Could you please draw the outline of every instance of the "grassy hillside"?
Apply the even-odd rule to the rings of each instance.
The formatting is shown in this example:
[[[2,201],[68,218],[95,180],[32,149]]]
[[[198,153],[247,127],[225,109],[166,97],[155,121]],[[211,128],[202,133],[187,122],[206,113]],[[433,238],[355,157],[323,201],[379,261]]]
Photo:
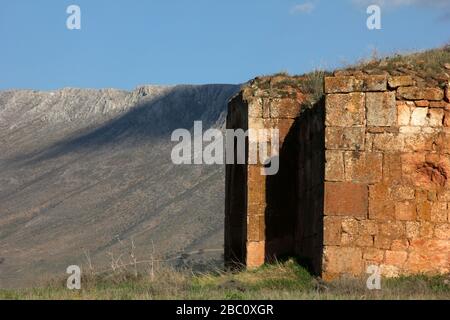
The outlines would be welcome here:
[[[164,268],[159,269],[153,273],[149,272],[140,274],[136,276],[129,273],[112,273],[99,276],[87,276],[82,279],[82,291],[70,291],[66,289],[64,281],[56,281],[40,288],[19,290],[0,290],[0,299],[231,299],[235,300],[260,299],[446,299],[450,299],[450,278],[446,276],[437,276],[433,277],[419,276],[383,280],[381,284],[381,290],[370,291],[366,287],[366,279],[345,279],[329,283],[325,283],[313,277],[302,267],[291,260],[286,262],[272,265],[267,265],[257,270],[232,273],[219,271],[203,274],[194,274],[188,270],[182,272]]]

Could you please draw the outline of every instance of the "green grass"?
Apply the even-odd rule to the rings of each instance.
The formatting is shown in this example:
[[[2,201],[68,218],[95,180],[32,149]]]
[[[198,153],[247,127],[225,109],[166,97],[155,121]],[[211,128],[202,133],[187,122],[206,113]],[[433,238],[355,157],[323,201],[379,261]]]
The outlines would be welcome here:
[[[87,276],[82,279],[82,290],[72,291],[66,289],[64,281],[54,281],[44,286],[38,288],[17,290],[0,290],[0,299],[111,299],[115,300],[134,299],[226,299],[234,300],[264,299],[450,299],[450,287],[448,283],[448,277],[442,276],[429,277],[423,276],[404,277],[382,281],[382,290],[371,291],[366,288],[365,279],[345,279],[327,283],[315,278],[293,260],[287,262],[264,266],[256,270],[236,272],[224,272],[219,270],[203,274],[194,274],[188,270],[182,271],[177,271],[167,268],[157,271],[153,279],[147,273],[136,276],[126,273],[114,273],[98,276]]]

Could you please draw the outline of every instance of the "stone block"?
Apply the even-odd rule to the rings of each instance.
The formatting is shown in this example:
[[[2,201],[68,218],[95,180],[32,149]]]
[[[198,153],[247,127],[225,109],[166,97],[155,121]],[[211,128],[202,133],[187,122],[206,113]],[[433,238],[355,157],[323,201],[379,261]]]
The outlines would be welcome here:
[[[395,92],[371,92],[366,94],[367,123],[370,126],[393,126],[397,125],[397,111],[395,97]]]
[[[263,241],[253,242],[255,241],[249,241],[251,242],[247,242],[247,253],[246,264],[247,268],[255,268],[259,267],[263,265],[265,261],[265,242]]]
[[[342,218],[338,217],[330,216],[325,216],[324,219],[324,245],[339,245],[341,242],[341,228]]]
[[[412,239],[416,238],[420,236],[420,223],[418,222],[407,221],[406,224],[406,236],[408,239]]]
[[[300,115],[301,109],[301,103],[298,102],[297,99],[287,98],[276,98],[271,100],[270,107],[270,118],[286,118],[291,119],[296,118]]]
[[[400,126],[407,126],[410,124],[411,114],[411,109],[409,105],[405,103],[398,103],[397,106],[397,124]]]
[[[409,245],[409,243],[407,239],[396,239],[398,240],[393,240],[391,246],[391,250],[396,251],[405,251],[408,249]]]
[[[343,152],[331,150],[326,150],[325,157],[326,155],[325,174],[325,181],[343,181],[345,177],[344,176],[344,161]]]
[[[401,153],[385,153],[383,159],[383,181],[390,184],[394,184],[400,182],[402,178],[402,170]]]
[[[345,177],[347,181],[351,181],[359,183],[368,183],[366,184],[376,183],[382,180],[382,164],[383,156],[381,153],[371,152],[353,152],[349,151],[344,153]]]
[[[247,241],[261,241],[265,240],[265,216],[263,215],[248,215],[247,218]]]
[[[373,138],[373,147],[372,145],[373,150],[377,150],[391,152],[399,152],[403,151],[404,147],[404,135],[397,133],[389,133],[385,132],[385,133],[376,134]]]
[[[406,234],[405,225],[403,222],[399,221],[389,221],[387,222],[380,222],[379,227],[379,235],[382,236],[386,237],[391,239],[391,240],[404,238]]]
[[[427,125],[433,127],[439,127],[443,126],[444,112],[444,110],[442,109],[431,108],[428,112],[427,117],[428,118]]]
[[[258,118],[262,118],[263,114],[263,102],[261,98],[253,98],[255,99],[251,99],[248,104],[248,115],[249,117]]]
[[[427,118],[428,112],[428,108],[415,108],[412,110],[411,119],[411,125],[414,126],[426,126],[427,124],[428,119]]]
[[[438,88],[430,88],[408,87],[400,87],[397,91],[397,97],[409,100],[425,100],[436,101],[443,100],[444,96],[443,90]]]
[[[339,126],[343,127],[362,126],[365,124],[365,93],[350,93],[348,94],[331,94],[326,96],[326,118],[325,122],[326,126]]]
[[[427,100],[417,100],[419,101],[414,101],[415,106],[418,107],[428,107],[430,106],[430,102]]]
[[[410,86],[414,86],[415,85],[415,81],[411,76],[405,75],[407,76],[397,76],[389,77],[388,82],[390,88],[394,88]]]
[[[367,217],[368,195],[368,190],[367,185],[361,184],[342,182],[325,182],[325,202],[324,209],[325,215],[359,217]]]
[[[363,258],[364,260],[374,262],[379,264],[383,262],[384,260],[384,255],[385,251],[381,249],[373,248],[365,248],[363,254]]]
[[[369,188],[369,218],[372,220],[377,220],[386,221],[393,220],[395,216],[395,205],[393,201],[391,201],[390,194],[390,190],[389,186],[385,184],[379,183],[380,184],[370,185]]]
[[[332,93],[348,93],[357,91],[361,91],[364,83],[362,79],[358,79],[353,76],[340,76],[336,77],[325,77],[325,93],[329,94]]]
[[[408,256],[407,252],[403,251],[395,251],[387,250],[385,253],[385,264],[390,265],[392,265],[398,267],[402,267],[406,261]]]
[[[358,77],[363,80],[363,83],[361,91],[367,92],[372,91],[386,91],[387,89],[387,76],[385,75],[369,75],[371,76],[368,76]]]
[[[391,248],[392,240],[391,238],[383,235],[376,235],[374,239],[374,246],[375,248],[384,249],[389,249]]]
[[[433,222],[446,222],[448,218],[448,213],[449,211],[447,206],[447,202],[434,202],[431,207],[430,220]]]
[[[323,261],[323,268],[326,273],[339,274],[346,274],[356,276],[360,275],[363,271],[362,249],[358,248],[340,247],[332,246],[328,246],[324,248]]]
[[[365,146],[365,127],[327,127],[325,130],[325,143],[326,149],[352,150],[364,150]]]
[[[431,219],[432,206],[431,202],[427,201],[423,201],[417,204],[417,220],[422,221],[430,221]]]
[[[411,241],[410,251],[408,259],[405,265],[405,270],[411,273],[446,273],[450,272],[449,256],[448,250],[450,243],[448,240],[431,239],[416,239]]]
[[[450,224],[448,223],[440,223],[442,224],[437,224],[435,227],[435,237],[438,239],[446,240],[450,240]],[[450,255],[450,248],[449,250],[449,257]]]
[[[404,201],[406,202],[397,202],[395,205],[395,216],[396,220],[403,221],[414,221],[416,218],[416,204],[408,201]]]

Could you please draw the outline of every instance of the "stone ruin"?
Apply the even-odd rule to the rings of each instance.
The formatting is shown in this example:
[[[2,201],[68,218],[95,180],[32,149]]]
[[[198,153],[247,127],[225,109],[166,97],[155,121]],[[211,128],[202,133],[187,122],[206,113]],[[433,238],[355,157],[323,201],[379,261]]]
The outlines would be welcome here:
[[[227,129],[243,129],[278,128],[280,132],[280,170],[276,176],[261,176],[259,165],[245,164],[226,165],[225,261],[229,264],[243,264],[250,269],[283,257],[298,257],[315,274],[328,281],[343,276],[362,276],[369,265],[379,265],[382,275],[390,277],[401,275],[424,273],[437,274],[448,273],[450,268],[450,122],[450,100],[449,87],[429,86],[417,82],[413,76],[367,75],[359,72],[349,73],[338,72],[324,79],[324,96],[308,106],[309,93],[302,87],[302,77],[277,76],[258,78],[246,85],[229,103]]]

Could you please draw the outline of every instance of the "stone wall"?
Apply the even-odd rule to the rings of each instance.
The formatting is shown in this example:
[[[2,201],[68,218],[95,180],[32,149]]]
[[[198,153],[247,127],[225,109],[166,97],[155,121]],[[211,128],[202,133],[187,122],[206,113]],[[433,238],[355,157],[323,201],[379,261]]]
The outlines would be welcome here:
[[[340,74],[324,78],[325,98],[306,109],[308,94],[304,93],[301,77],[290,78],[285,76],[258,78],[251,82],[230,102],[227,127],[248,129],[278,128],[280,132],[280,170],[276,176],[263,176],[260,172],[262,165],[227,165],[225,252],[227,261],[243,263],[249,267],[257,267],[268,261],[286,256],[296,256],[308,264],[313,272],[328,280],[345,275],[359,276],[365,273],[368,265],[379,265],[384,276],[419,273],[449,273],[450,264],[450,108],[448,87],[429,87],[410,76],[369,75],[359,72]],[[247,141],[247,146],[257,141]]]
[[[414,79],[410,76],[390,77],[386,75],[370,76],[358,74],[325,78],[326,105],[325,130],[326,163],[325,174],[323,277],[329,280],[343,274],[358,275],[364,273],[368,265],[378,265],[385,276],[423,272],[438,273],[449,272],[450,239],[450,186],[448,180],[450,173],[450,108],[448,90],[445,97],[443,88],[417,87]]]

